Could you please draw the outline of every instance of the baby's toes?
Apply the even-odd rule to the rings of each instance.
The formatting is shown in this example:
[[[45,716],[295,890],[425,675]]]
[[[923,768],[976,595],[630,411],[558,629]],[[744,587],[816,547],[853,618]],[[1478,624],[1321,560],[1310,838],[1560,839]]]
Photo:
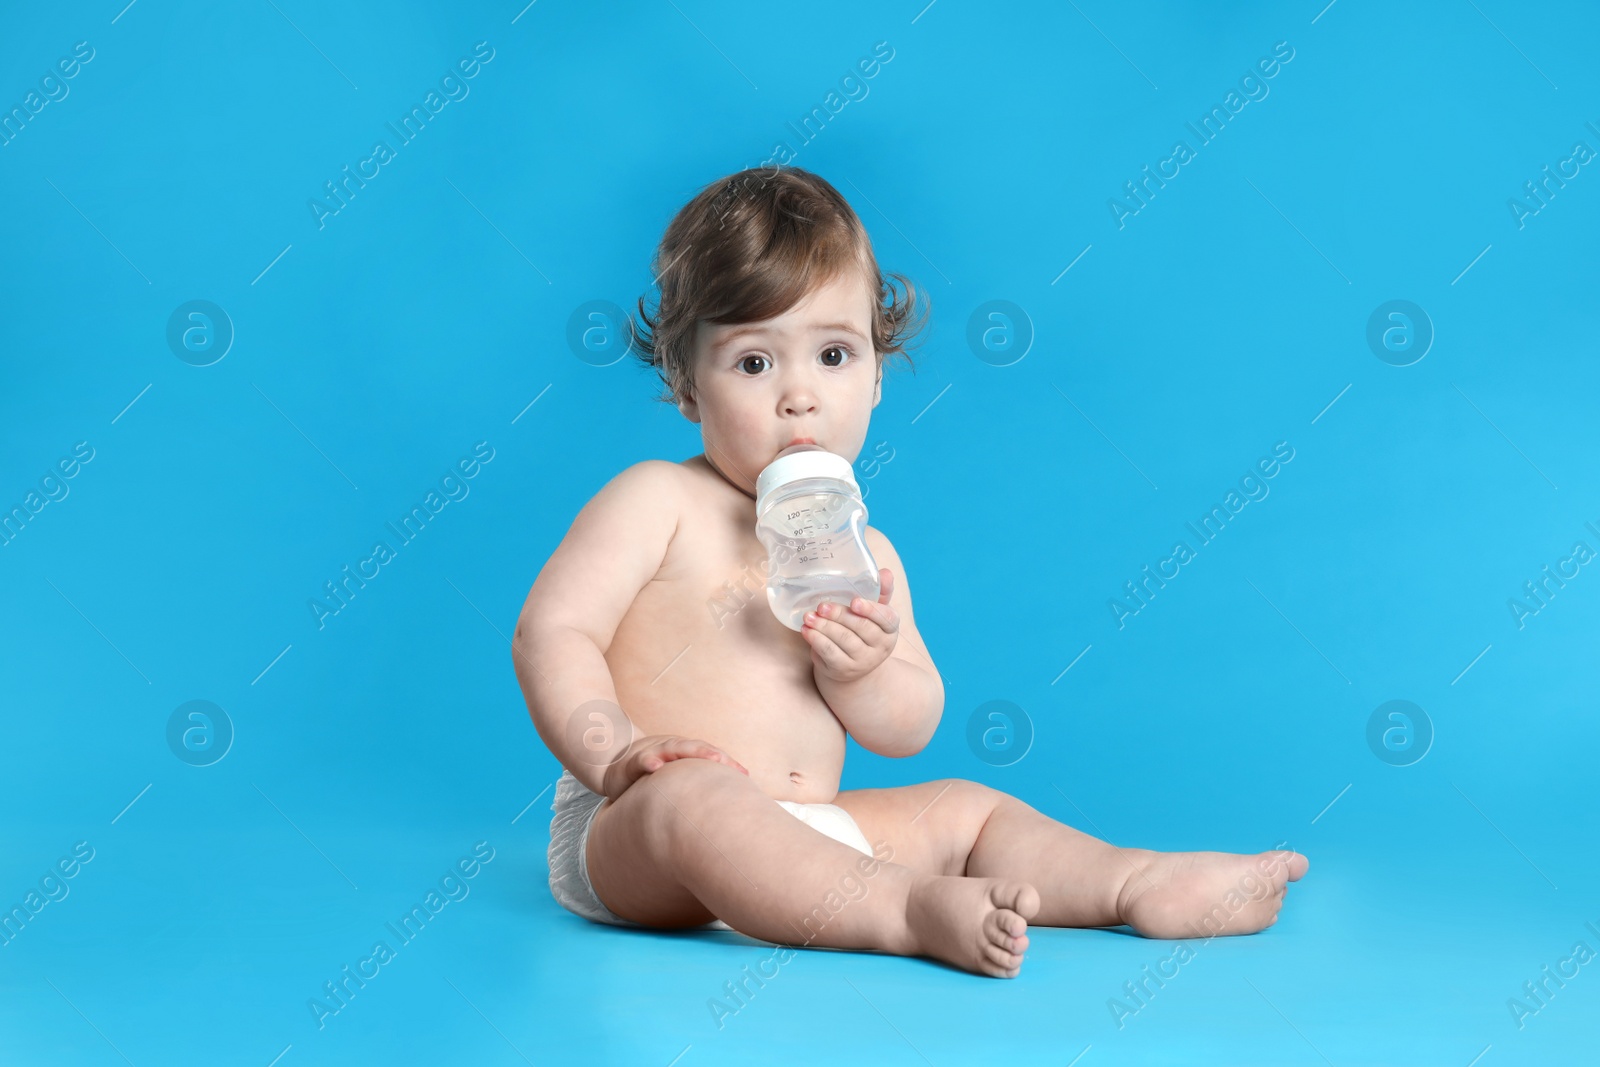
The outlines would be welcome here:
[[[983,953],[984,958],[990,966],[991,973],[998,976],[1015,977],[1020,968],[1023,958],[1021,954],[1008,952],[999,946],[992,944],[986,944]]]
[[[997,908],[986,916],[983,925],[987,943],[1016,954],[1024,952],[1028,946],[1027,923],[1018,913],[1004,908]]]
[[[1309,866],[1309,859],[1302,854],[1288,850],[1269,851],[1265,855],[1271,856],[1277,862],[1273,876],[1274,881],[1297,881],[1306,874]]]
[[[991,886],[989,897],[997,909],[1008,910],[1015,913],[1025,922],[1037,914],[1041,905],[1038,892],[1031,884],[1024,882],[1000,881]]]
[[[986,916],[983,928],[986,936],[982,946],[983,957],[994,969],[994,973],[1013,978],[1020,967],[1029,943],[1026,933],[1027,925],[1023,917],[1010,909],[997,909]]]

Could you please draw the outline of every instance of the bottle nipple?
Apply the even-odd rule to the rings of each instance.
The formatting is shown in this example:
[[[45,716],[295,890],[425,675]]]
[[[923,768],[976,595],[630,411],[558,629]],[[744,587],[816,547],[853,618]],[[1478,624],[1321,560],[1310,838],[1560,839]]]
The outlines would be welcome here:
[[[778,453],[778,458],[780,458],[800,452],[807,451],[826,451],[821,445],[806,443],[798,443],[784,449]]]

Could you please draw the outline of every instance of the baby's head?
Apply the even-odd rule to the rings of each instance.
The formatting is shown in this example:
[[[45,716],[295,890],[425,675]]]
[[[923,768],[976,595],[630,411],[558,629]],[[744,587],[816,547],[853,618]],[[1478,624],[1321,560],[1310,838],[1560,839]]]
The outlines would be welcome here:
[[[798,167],[748,169],[711,183],[677,213],[667,228],[653,261],[661,296],[653,317],[639,300],[639,323],[630,323],[638,358],[658,371],[667,391],[656,399],[672,403],[701,428],[707,459],[729,480],[752,495],[759,472],[796,438],[806,438],[853,463],[865,440],[871,412],[881,398],[883,363],[894,355],[912,364],[905,348],[926,323],[927,302],[902,275],[891,275],[906,291],[899,297],[879,270],[869,239],[856,213],[830,183]]]

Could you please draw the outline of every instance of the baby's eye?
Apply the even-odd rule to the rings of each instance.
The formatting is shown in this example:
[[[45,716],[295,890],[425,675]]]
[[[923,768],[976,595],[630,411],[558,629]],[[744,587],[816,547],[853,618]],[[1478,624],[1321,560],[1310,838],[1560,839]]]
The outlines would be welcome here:
[[[758,355],[748,355],[741,358],[737,365],[741,368],[745,368],[749,360],[757,360],[766,361],[767,357]]]
[[[844,365],[849,359],[854,358],[853,353],[846,347],[842,345],[833,345],[823,350],[822,358],[827,366],[836,368]],[[827,363],[827,353],[835,351],[841,353],[843,357],[838,363]]]

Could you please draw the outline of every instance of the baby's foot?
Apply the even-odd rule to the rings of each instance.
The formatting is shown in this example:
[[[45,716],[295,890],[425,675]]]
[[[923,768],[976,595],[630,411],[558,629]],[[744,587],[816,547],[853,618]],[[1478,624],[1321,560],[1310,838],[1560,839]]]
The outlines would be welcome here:
[[[971,972],[997,977],[1016,977],[1028,944],[1027,921],[1041,908],[1037,890],[1026,882],[991,878],[921,875],[913,883],[907,899],[907,923],[912,941],[908,955],[931,956]]]
[[[1128,850],[1136,867],[1118,894],[1117,907],[1123,922],[1145,937],[1171,939],[1254,933],[1276,922],[1289,882],[1300,879],[1310,865],[1307,857],[1289,850],[1273,850],[1252,855],[1215,852],[1162,853]]]

